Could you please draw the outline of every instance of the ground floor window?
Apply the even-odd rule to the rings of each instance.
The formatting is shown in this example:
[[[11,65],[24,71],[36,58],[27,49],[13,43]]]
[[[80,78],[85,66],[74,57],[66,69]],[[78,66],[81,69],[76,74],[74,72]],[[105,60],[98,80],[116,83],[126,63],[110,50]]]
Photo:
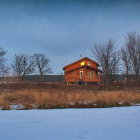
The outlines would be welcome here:
[[[89,73],[88,71],[88,78],[89,80],[93,80],[94,78],[94,71],[90,71]]]
[[[83,77],[83,71],[80,71],[80,79],[84,78]]]

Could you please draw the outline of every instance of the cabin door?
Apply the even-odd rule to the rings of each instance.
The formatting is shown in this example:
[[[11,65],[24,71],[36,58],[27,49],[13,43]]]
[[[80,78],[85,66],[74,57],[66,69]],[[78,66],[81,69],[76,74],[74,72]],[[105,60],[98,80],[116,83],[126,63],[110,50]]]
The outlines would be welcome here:
[[[84,78],[83,77],[83,71],[80,71],[80,79]]]

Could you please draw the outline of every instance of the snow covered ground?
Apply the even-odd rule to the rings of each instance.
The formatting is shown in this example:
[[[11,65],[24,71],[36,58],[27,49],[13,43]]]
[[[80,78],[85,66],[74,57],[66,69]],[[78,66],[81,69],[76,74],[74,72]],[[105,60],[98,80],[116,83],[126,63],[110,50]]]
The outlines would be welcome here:
[[[0,140],[85,140],[140,140],[140,106],[131,107],[108,108],[94,109],[67,109],[45,110],[22,110],[0,111]]]

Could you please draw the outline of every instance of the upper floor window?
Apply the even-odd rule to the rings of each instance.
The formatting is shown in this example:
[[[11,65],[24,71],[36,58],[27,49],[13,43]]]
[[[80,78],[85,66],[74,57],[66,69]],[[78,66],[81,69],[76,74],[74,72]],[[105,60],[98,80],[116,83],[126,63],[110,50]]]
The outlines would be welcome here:
[[[80,63],[81,66],[85,65],[85,62],[84,61]]]
[[[88,62],[88,65],[92,65],[92,62]]]

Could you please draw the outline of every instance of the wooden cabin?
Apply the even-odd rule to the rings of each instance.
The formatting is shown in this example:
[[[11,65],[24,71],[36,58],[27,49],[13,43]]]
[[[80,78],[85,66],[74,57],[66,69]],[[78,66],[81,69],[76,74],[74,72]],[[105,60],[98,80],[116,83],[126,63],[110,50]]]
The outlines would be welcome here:
[[[98,63],[87,57],[85,57],[68,65],[63,68],[65,75],[64,79],[68,86],[68,84],[90,84],[99,83],[103,80],[101,79],[102,71],[98,69],[99,65]]]

